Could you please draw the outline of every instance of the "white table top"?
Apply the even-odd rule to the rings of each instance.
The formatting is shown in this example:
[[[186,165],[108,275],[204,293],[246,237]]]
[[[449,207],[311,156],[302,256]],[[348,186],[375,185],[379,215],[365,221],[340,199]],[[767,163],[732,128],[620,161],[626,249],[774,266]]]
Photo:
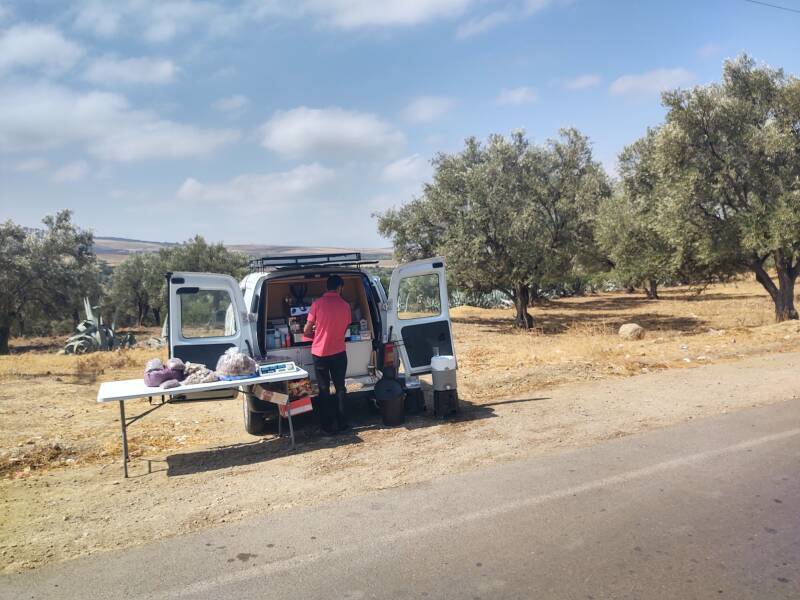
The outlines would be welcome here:
[[[101,383],[97,397],[97,402],[102,403],[165,395],[173,396],[196,392],[236,388],[255,384],[295,380],[308,377],[308,372],[298,366],[297,370],[273,374],[256,376],[251,378],[228,381],[221,381],[189,385],[184,385],[168,389],[146,386],[143,379],[121,380]]]

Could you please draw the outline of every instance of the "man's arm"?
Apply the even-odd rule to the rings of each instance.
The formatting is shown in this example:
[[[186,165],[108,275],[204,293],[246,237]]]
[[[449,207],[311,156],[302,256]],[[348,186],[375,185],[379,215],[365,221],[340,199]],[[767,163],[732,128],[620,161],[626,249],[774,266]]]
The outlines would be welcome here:
[[[308,314],[306,323],[303,330],[304,335],[311,337],[314,332],[314,328],[316,317],[315,313],[316,311],[316,305],[312,303],[312,306]]]

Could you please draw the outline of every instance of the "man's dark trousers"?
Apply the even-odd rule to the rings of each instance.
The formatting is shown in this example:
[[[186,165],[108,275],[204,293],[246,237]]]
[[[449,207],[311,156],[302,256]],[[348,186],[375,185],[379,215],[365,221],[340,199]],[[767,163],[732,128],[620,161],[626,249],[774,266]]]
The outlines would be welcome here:
[[[313,356],[313,361],[319,388],[320,426],[324,431],[331,432],[348,427],[345,404],[346,397],[345,378],[347,367],[347,355],[345,351],[337,354],[323,357]],[[330,384],[332,380],[336,391],[335,397],[330,395]]]

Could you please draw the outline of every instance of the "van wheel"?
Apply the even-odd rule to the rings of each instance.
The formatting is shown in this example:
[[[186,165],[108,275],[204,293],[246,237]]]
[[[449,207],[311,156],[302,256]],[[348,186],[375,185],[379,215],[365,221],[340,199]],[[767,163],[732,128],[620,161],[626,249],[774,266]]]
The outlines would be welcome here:
[[[247,396],[243,394],[243,413],[245,429],[250,435],[264,435],[267,431],[267,425],[264,413],[256,412],[253,411],[249,408]]]

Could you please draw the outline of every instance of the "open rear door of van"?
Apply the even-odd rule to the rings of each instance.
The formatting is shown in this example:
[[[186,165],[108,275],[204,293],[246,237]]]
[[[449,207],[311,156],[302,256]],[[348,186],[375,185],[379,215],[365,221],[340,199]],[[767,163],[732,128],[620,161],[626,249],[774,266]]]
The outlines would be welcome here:
[[[169,275],[169,334],[170,356],[206,365],[213,370],[216,366],[218,358],[230,347],[234,347],[249,355],[253,355],[252,329],[242,293],[236,281],[228,275],[203,273],[177,272]]]
[[[400,342],[400,353],[406,373],[413,375],[428,373],[431,369],[431,359],[437,352],[442,355],[454,355],[449,310],[444,258],[438,257],[404,264],[397,267],[392,274],[389,287],[387,307],[387,326],[392,328],[392,341],[396,340]]]

